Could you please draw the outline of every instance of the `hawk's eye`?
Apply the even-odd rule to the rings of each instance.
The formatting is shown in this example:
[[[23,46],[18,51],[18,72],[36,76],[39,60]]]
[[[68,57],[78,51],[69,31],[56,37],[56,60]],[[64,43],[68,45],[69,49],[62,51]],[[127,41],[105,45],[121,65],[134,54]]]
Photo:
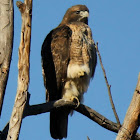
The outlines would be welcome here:
[[[80,12],[81,11],[76,11],[76,14],[79,14]]]

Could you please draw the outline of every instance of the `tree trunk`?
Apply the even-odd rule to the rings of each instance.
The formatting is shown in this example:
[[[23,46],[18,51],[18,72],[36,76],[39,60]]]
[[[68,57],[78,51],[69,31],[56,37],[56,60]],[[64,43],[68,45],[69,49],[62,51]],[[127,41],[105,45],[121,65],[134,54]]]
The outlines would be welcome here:
[[[11,59],[12,50],[13,46],[13,0],[0,0],[0,116],[1,114],[1,113],[5,91],[7,83],[7,79],[8,79],[10,65]]]
[[[134,139],[134,137],[136,133],[139,126],[139,122],[140,108],[140,72],[139,74],[138,81],[133,97],[127,112],[122,126],[119,131],[117,136],[116,140],[130,140]]]
[[[32,4],[32,0],[25,0],[25,2],[23,3],[18,1],[17,4],[18,7],[21,13],[22,19],[21,39],[21,40],[19,48],[19,53],[18,70],[19,70],[18,77],[18,84],[17,93],[14,106],[11,117],[9,125],[9,129],[8,133],[7,140],[17,140],[19,135],[24,110],[27,99],[27,95],[29,82],[29,66],[30,48],[31,30],[31,22]]]

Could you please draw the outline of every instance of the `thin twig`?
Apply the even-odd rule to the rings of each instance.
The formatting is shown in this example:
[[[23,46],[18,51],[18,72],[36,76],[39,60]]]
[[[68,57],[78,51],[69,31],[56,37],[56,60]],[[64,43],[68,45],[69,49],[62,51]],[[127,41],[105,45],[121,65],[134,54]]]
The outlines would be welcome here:
[[[100,61],[101,68],[102,68],[105,80],[107,86],[108,92],[109,97],[112,108],[113,111],[117,122],[119,125],[120,126],[121,126],[118,115],[117,114],[114,103],[113,102],[112,96],[111,93],[111,88],[110,90],[111,86],[112,85],[109,85],[106,74],[102,61],[100,53],[98,47],[98,43],[97,41],[95,48],[96,46],[96,50]]]

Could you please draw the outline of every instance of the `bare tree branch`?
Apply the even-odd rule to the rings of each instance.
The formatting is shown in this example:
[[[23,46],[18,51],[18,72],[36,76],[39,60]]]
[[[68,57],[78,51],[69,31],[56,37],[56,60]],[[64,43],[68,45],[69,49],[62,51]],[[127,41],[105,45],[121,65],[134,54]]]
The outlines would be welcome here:
[[[13,47],[13,0],[9,0],[5,1],[0,0],[0,115],[1,117],[1,113],[5,91],[7,83],[9,72],[11,60],[12,51]]]
[[[111,131],[118,133],[120,126],[120,125],[109,120],[94,110],[89,107],[82,104],[80,104],[78,108],[74,108],[76,107],[76,104],[72,102],[63,100],[64,99],[61,99],[57,101],[53,101],[37,105],[27,106],[27,108],[26,108],[24,113],[24,117],[32,115],[35,115],[47,112],[49,112],[55,108],[59,109],[61,107],[69,107],[84,115],[90,119],[97,123],[101,126]],[[134,140],[140,140],[140,135],[137,133],[135,136]]]
[[[98,47],[98,41],[96,44],[96,50],[99,57],[100,62],[102,70],[103,70],[103,72],[106,84],[107,85],[108,93],[111,105],[116,119],[117,123],[121,126],[118,115],[117,114],[114,103],[113,102],[112,96],[111,93],[111,88],[110,90],[111,86],[112,85],[109,85],[106,74],[102,61],[100,53]]]
[[[19,48],[19,56],[18,67],[19,71],[18,76],[18,85],[16,97],[14,106],[11,117],[9,125],[9,129],[8,133],[7,140],[17,140],[19,135],[21,125],[22,121],[23,113],[27,99],[27,95],[29,80],[29,65],[30,49],[31,31],[31,20],[32,4],[32,0],[25,0],[24,3],[20,2],[18,2],[16,3],[21,13],[22,19],[21,39],[21,40]]]
[[[109,120],[108,119],[97,112],[89,107],[81,104],[77,109],[74,109],[77,111],[82,114],[86,116],[90,119],[97,123],[101,126],[105,128],[114,132],[118,132],[119,125],[118,124],[113,122]]]
[[[87,135],[87,140],[90,140],[88,136]]]
[[[82,104],[81,103],[77,109],[75,103],[67,101],[61,99],[59,100],[37,105],[32,105],[32,106],[25,104],[28,102],[27,97],[28,92],[29,76],[29,64],[30,48],[31,26],[31,18],[32,4],[32,0],[25,0],[25,3],[17,2],[17,6],[18,6],[22,16],[22,23],[21,40],[19,50],[19,58],[18,69],[19,67],[18,84],[17,95],[15,100],[15,104],[13,110],[10,122],[6,126],[3,131],[0,135],[0,139],[5,140],[7,136],[7,140],[17,140],[19,135],[20,127],[22,122],[22,118],[33,115],[37,115],[43,113],[49,112],[55,108],[59,108],[66,107],[71,108],[84,115],[90,119],[97,123],[101,126],[109,130],[117,133],[119,130],[116,140],[122,140],[131,139],[140,140],[140,135],[136,133],[139,126],[140,106],[140,75],[139,73],[138,83],[132,100],[125,117],[124,122],[122,126],[119,131],[120,123],[119,118],[115,109],[110,89],[111,87],[108,82],[105,70],[103,66],[101,56],[98,49],[98,43],[96,44],[96,48],[104,75],[112,108],[117,121],[117,123],[112,122],[94,110]],[[6,3],[0,0],[0,13],[3,14],[0,18],[0,114],[1,116],[1,111],[8,77],[11,59],[12,50],[13,44],[13,0],[8,0]],[[9,133],[8,131],[9,128]]]
[[[3,131],[0,132],[0,140],[6,140],[8,132],[9,126],[9,121],[4,128]]]
[[[139,72],[138,82],[135,90],[134,93],[133,97],[127,112],[122,126],[120,129],[118,134],[116,140],[130,140],[134,138],[135,134],[136,133],[140,123],[140,74]]]
[[[78,108],[74,108],[76,107],[75,103],[74,103],[70,101],[66,101],[62,99],[61,99],[57,101],[53,101],[41,104],[29,106],[27,107],[24,113],[24,117],[33,115],[37,115],[42,113],[49,112],[55,108],[59,109],[61,107],[69,107],[76,110],[78,112],[86,116],[90,119],[94,121],[103,127],[114,132],[118,132],[119,126],[115,123],[109,120],[100,114],[98,113],[94,110],[82,104],[80,104]]]
[[[76,104],[74,102],[68,101],[61,99],[56,101],[51,101],[46,103],[35,105],[27,106],[24,112],[24,116],[23,116],[24,118],[28,116],[41,114],[42,113],[50,112],[52,110],[56,108],[59,109],[61,107],[69,107],[74,109],[76,106]]]
[[[60,100],[48,102],[46,103],[35,105],[30,105],[32,106],[27,105],[25,109],[23,117],[25,118],[25,117],[33,115],[37,115],[43,113],[49,112],[55,108],[59,109],[61,107],[67,107],[71,108],[84,115],[90,119],[94,121],[100,125],[101,126],[107,129],[116,133],[119,131],[119,126],[118,124],[111,121],[106,118],[89,107],[86,106],[82,104],[80,104],[78,108],[76,108],[76,104],[70,101],[66,101],[62,99],[60,99]],[[8,123],[7,126],[6,125],[2,132],[2,137],[5,137],[6,135],[6,134],[8,127]],[[140,135],[137,133],[135,137],[135,140],[140,140]]]

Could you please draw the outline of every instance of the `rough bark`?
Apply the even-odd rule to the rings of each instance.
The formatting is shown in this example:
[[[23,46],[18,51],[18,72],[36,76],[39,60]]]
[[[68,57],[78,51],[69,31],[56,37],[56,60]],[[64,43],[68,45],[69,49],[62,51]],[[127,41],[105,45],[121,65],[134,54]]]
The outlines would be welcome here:
[[[136,133],[139,126],[140,120],[139,121],[140,117],[140,74],[139,72],[138,82],[135,90],[134,93],[132,100],[126,114],[122,127],[121,127],[117,136],[116,140],[130,140],[134,139],[135,133]]]
[[[13,46],[13,0],[0,0],[0,116],[1,114],[1,113],[5,91],[7,83],[9,72],[10,65],[11,59],[12,50]]]
[[[31,29],[31,18],[32,4],[32,0],[25,0],[25,2],[24,3],[20,2],[17,2],[17,5],[21,13],[22,19],[21,39],[21,40],[19,48],[19,53],[18,70],[19,70],[18,77],[18,83],[17,92],[15,100],[15,102],[12,113],[9,125],[9,129],[8,133],[7,140],[17,140],[19,135],[24,110],[27,99],[27,95],[29,80],[29,65],[30,47]]]

